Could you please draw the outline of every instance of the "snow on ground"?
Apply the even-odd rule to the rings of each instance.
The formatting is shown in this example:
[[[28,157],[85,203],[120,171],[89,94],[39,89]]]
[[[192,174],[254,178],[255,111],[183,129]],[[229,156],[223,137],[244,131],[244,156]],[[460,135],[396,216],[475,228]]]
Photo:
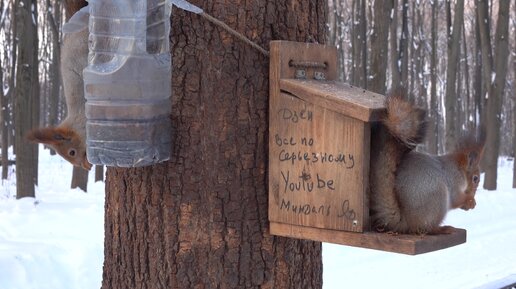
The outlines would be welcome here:
[[[449,289],[475,288],[488,285],[482,288],[502,288],[495,282],[501,279],[509,278],[504,285],[516,283],[516,189],[512,189],[512,163],[502,159],[499,164],[498,191],[487,191],[479,189],[476,196],[477,205],[475,209],[470,211],[456,210],[449,212],[445,224],[467,229],[467,242],[461,245],[438,251],[416,256],[409,256],[366,249],[361,249],[331,244],[323,244],[323,271],[324,289],[351,288],[416,288],[420,289],[429,288]]]
[[[50,157],[48,150],[44,150],[40,147],[39,186],[36,190],[36,198],[26,198],[16,201],[15,171],[10,171],[8,180],[3,182],[0,188],[0,289],[83,289],[100,288],[103,262],[103,248],[104,182],[94,183],[94,172],[89,173],[88,194],[78,189],[70,189],[72,166],[57,156]]]
[[[102,275],[103,253],[103,231],[104,183],[93,183],[94,176],[92,171],[87,194],[77,189],[69,189],[72,167],[58,156],[52,157],[40,147],[40,163],[39,186],[36,192],[36,198],[15,199],[15,187],[14,172],[10,171],[10,178],[0,185],[0,289],[85,289],[100,288]],[[458,210],[450,212],[445,224],[468,229],[468,240],[466,244],[439,251],[416,256],[409,256],[330,244],[323,244],[323,289],[357,288],[454,288],[479,288],[484,289],[499,288],[516,282],[516,189],[512,189],[512,162],[502,159],[499,166],[499,190],[492,192],[479,190],[477,194],[477,208],[468,212]]]

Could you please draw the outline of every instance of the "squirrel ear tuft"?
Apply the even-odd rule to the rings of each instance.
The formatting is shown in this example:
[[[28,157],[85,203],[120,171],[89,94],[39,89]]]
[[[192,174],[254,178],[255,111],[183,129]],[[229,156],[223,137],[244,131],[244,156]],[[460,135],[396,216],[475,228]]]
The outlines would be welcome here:
[[[57,128],[51,127],[44,128],[39,128],[31,130],[26,136],[29,141],[51,145],[55,145],[61,142],[70,140],[69,136],[66,136],[63,130]]]
[[[478,166],[478,165],[480,161],[480,153],[477,151],[473,150],[468,153],[468,166],[470,169],[475,167]]]

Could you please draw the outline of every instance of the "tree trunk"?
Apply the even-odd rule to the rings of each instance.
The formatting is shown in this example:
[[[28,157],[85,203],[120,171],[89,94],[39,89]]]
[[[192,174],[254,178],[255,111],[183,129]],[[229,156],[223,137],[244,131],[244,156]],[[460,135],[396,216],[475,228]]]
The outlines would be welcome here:
[[[513,93],[513,132],[512,136],[513,142],[513,180],[512,187],[516,189],[516,93]],[[513,60],[514,76],[515,79],[516,77],[516,60]]]
[[[484,101],[482,90],[483,90],[482,73],[482,60],[481,45],[479,27],[479,20],[477,16],[474,21],[475,29],[475,44],[474,69],[473,96],[475,104],[474,105],[475,109],[473,114],[475,123],[475,127],[479,127],[483,124],[483,119],[482,117],[484,109],[483,101]]]
[[[33,74],[31,91],[32,97],[31,96],[32,101],[31,108],[32,112],[31,117],[32,119],[31,128],[39,127],[40,119],[40,95],[39,72],[38,45],[38,41],[39,41],[37,28],[38,24],[38,13],[37,0],[32,0],[32,17],[34,24],[34,28],[32,32],[32,36],[33,38],[32,42],[35,43],[33,50],[32,48],[33,57],[32,74]],[[33,160],[33,172],[34,184],[38,186],[38,178],[39,156],[39,145],[33,145],[32,162]]]
[[[3,84],[0,88],[0,123],[1,145],[1,156],[2,176],[2,180],[7,179],[8,173],[8,154],[7,131],[7,100],[4,94],[4,89]],[[0,80],[3,82],[4,77],[3,74],[4,67],[2,65],[2,60],[0,57]],[[3,7],[2,8],[3,11]]]
[[[397,45],[398,38],[397,34],[398,28],[398,0],[393,0],[392,16],[389,28],[390,30],[389,44],[390,46],[390,58],[391,62],[390,66],[391,76],[391,83],[390,87],[393,89],[401,85],[400,74],[400,70],[398,54],[398,43]]]
[[[52,38],[52,62],[49,68],[49,84],[51,87],[49,97],[49,101],[48,126],[56,126],[58,123],[58,112],[59,94],[61,81],[60,70],[60,53],[59,32],[58,25],[59,21],[56,21],[57,15],[61,13],[60,1],[55,1],[54,7],[55,8],[47,11],[49,24]],[[55,154],[55,150],[51,149],[51,154]],[[47,5],[51,6],[50,5],[50,0],[47,0]],[[55,12],[52,15],[52,10]]]
[[[482,98],[485,98],[485,94],[489,91],[491,84],[491,78],[493,62],[492,58],[490,24],[489,12],[489,8],[487,0],[477,0],[475,4],[476,4],[476,15],[478,23],[479,35],[480,41],[481,57],[483,81]],[[484,129],[487,124],[486,117],[487,109],[484,109],[484,111],[481,115],[481,125]],[[481,167],[485,167],[485,163],[484,165]]]
[[[411,57],[411,58],[416,60],[416,64],[414,76],[416,84],[418,84],[417,96],[420,98],[418,103],[423,104],[428,108],[428,82],[426,74],[426,68],[425,68],[427,60],[426,56],[427,56],[424,52],[427,45],[427,39],[424,28],[425,24],[425,20],[426,16],[424,12],[424,3],[415,2],[419,4],[414,4],[414,16],[417,17],[416,27],[413,31],[418,30],[417,35],[418,44],[415,50],[415,56]],[[415,38],[415,32],[413,32],[413,38]]]
[[[513,139],[513,159],[514,157],[513,164],[513,188],[516,188],[516,89],[514,86],[513,89],[513,111],[512,109],[513,115],[513,135],[512,133]],[[516,83],[516,58],[513,54],[513,83]],[[514,31],[513,35],[514,37],[514,43],[516,46],[516,31]],[[514,5],[514,13],[516,16],[516,5]],[[515,24],[514,27],[513,31],[514,30],[516,30],[516,26]]]
[[[366,33],[367,29],[367,21],[365,11],[366,4],[364,0],[353,0],[352,23],[352,55],[353,55],[352,59],[351,78],[350,80],[351,84],[366,89],[367,87],[367,45],[366,41],[367,37]]]
[[[508,61],[508,29],[510,5],[510,0],[499,2],[499,6],[498,19],[496,27],[495,44],[494,74],[494,79],[489,90],[489,96],[487,104],[487,112],[486,119],[487,123],[485,151],[485,169],[484,188],[488,190],[496,190],[497,186],[497,172],[500,142],[501,110],[501,105],[505,87]]]
[[[321,243],[272,236],[268,234],[267,154],[268,110],[268,58],[196,15],[173,8],[171,42],[173,61],[173,94],[172,98],[173,154],[169,162],[150,167],[129,169],[108,168],[106,184],[105,229],[105,257],[102,289],[133,288],[322,288]],[[273,39],[325,42],[326,28],[325,1],[314,0],[292,1],[210,1],[194,1],[209,13],[264,47]]]
[[[476,128],[474,124],[470,122],[470,116],[474,114],[471,113],[470,101],[472,97],[470,91],[470,80],[469,69],[470,71],[468,58],[469,52],[468,54],[466,39],[465,28],[463,25],[462,29],[462,35],[463,39],[462,43],[463,47],[464,69],[464,79],[465,93],[459,94],[465,103],[465,107],[464,112],[465,116],[462,122],[466,127],[468,131],[475,131],[471,129]]]
[[[371,43],[370,84],[368,84],[368,89],[376,93],[385,94],[386,90],[386,83],[388,47],[388,40],[391,10],[393,9],[393,0],[374,0],[374,20],[373,31],[371,37]]]
[[[438,121],[439,117],[437,111],[438,102],[437,97],[437,43],[438,39],[437,33],[438,23],[437,19],[438,5],[437,1],[433,1],[431,5],[432,5],[431,27],[431,53],[430,74],[431,80],[430,104],[429,114],[430,112],[430,117],[428,133],[428,144],[427,149],[429,153],[434,154],[438,154],[438,127],[439,129]]]
[[[400,82],[403,87],[408,87],[408,39],[409,35],[408,22],[408,14],[409,6],[407,0],[402,0],[402,27],[401,34],[399,42],[399,53],[398,60],[400,64]]]
[[[331,6],[329,7],[333,10],[328,14],[332,16],[331,17],[329,22],[330,28],[329,39],[329,43],[336,46],[338,51],[337,56],[339,76],[339,81],[344,81],[346,78],[346,68],[345,64],[346,60],[346,48],[345,41],[344,37],[346,32],[346,25],[345,20],[343,16],[345,13],[343,5],[344,3],[340,0],[336,0],[334,1],[330,0]]]
[[[16,12],[17,38],[19,42],[19,50],[17,62],[16,81],[15,112],[15,143],[16,165],[16,176],[17,198],[30,197],[35,197],[34,183],[35,185],[34,150],[35,144],[31,144],[24,139],[25,134],[32,128],[34,111],[33,102],[35,85],[37,85],[37,75],[34,75],[34,65],[38,64],[34,56],[34,49],[37,49],[37,43],[33,32],[36,28],[32,18],[32,13],[33,1],[29,0],[15,0],[15,6]]]
[[[459,59],[461,32],[461,28],[463,24],[464,0],[457,0],[455,7],[455,12],[453,22],[452,33],[447,35],[448,39],[448,47],[446,81],[445,104],[446,115],[445,120],[445,149],[447,153],[453,150],[456,144],[457,128],[456,124],[457,122],[457,97],[456,93],[457,83],[457,74]]]
[[[96,165],[95,168],[95,182],[102,181],[104,180],[104,166],[102,165]]]
[[[73,166],[73,170],[71,183],[71,187],[72,189],[79,188],[85,192],[87,192],[87,187],[89,171],[86,170],[81,167]]]

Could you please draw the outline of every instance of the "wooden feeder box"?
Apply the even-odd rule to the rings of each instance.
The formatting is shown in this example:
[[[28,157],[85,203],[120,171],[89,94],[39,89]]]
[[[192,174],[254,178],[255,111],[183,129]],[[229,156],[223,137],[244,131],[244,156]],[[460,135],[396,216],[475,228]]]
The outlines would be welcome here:
[[[379,233],[370,231],[368,195],[370,156],[371,124],[379,120],[385,109],[383,96],[336,81],[337,67],[336,47],[284,41],[272,41],[270,52],[269,171],[269,211],[270,233],[274,235],[334,243],[413,255],[430,252],[466,242],[466,231],[458,228],[451,234],[426,236]]]

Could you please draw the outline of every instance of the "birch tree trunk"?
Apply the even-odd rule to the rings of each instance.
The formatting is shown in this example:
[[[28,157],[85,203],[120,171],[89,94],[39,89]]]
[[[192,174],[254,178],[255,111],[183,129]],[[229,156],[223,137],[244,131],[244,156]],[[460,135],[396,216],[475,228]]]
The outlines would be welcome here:
[[[197,15],[173,9],[171,41],[171,51],[173,58],[173,94],[172,98],[173,154],[169,162],[150,167],[129,169],[108,168],[106,184],[105,229],[105,257],[102,289],[150,288],[322,288],[321,243],[271,236],[268,232],[267,156],[268,108],[268,58]],[[281,0],[251,1],[210,1],[191,1],[263,47],[268,47],[269,40],[276,39],[300,41],[315,40],[324,44],[326,32],[326,1],[314,0],[290,1]]]

